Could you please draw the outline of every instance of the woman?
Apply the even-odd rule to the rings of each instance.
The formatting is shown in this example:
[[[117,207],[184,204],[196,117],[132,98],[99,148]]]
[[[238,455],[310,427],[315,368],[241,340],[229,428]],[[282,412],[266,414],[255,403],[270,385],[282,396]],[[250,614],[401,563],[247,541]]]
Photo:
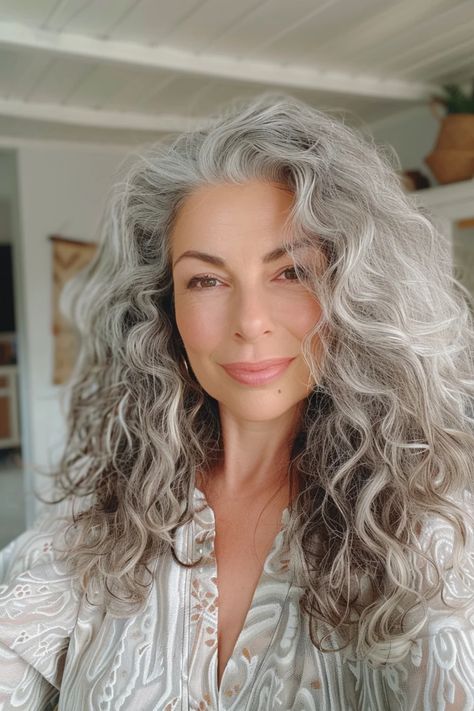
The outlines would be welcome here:
[[[81,351],[68,389],[68,438],[55,478],[62,515],[50,513],[3,550],[2,617],[0,621],[4,708],[123,709],[329,710],[459,709],[471,706],[474,671],[472,499],[472,366],[473,326],[468,294],[452,276],[450,246],[403,188],[384,151],[334,117],[287,95],[269,93],[229,107],[205,126],[149,148],[126,166],[111,195],[95,260],[65,293],[63,307],[82,335]]]

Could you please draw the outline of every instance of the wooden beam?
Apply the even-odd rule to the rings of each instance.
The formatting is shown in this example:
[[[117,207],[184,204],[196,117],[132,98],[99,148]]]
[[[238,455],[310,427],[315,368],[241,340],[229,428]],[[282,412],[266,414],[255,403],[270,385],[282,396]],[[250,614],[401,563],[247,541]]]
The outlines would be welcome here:
[[[280,65],[276,63],[247,60],[241,60],[203,53],[198,54],[169,47],[150,47],[131,42],[104,40],[77,34],[50,31],[31,27],[19,23],[0,21],[0,46],[21,50],[38,50],[65,57],[94,59],[98,62],[118,63],[123,65],[165,69],[172,71],[253,83],[261,83],[271,86],[326,91],[348,95],[412,101],[426,100],[439,89],[437,85],[382,78],[357,72],[328,71],[314,66]]]
[[[149,114],[101,110],[60,105],[0,99],[0,115],[21,118],[81,126],[154,131],[171,133],[185,131],[199,124],[199,120],[177,115]]]

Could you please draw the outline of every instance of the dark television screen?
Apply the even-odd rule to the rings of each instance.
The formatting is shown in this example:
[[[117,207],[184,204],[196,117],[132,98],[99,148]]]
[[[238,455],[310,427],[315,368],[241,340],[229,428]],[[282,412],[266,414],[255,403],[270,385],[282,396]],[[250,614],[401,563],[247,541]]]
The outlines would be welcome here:
[[[10,244],[0,244],[0,332],[15,332],[15,319],[14,314],[12,260],[12,252]]]

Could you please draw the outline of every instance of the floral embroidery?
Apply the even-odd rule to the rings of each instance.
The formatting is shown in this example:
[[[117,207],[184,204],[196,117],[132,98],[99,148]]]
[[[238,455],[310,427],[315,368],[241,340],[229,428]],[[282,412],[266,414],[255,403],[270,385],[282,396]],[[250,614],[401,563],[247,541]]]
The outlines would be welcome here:
[[[200,629],[203,622],[206,611],[211,615],[216,611],[218,596],[209,591],[206,591],[199,578],[195,577],[192,582],[192,589],[191,594],[194,599],[191,610],[191,620],[199,625]],[[203,641],[206,646],[212,650],[217,647],[217,626],[212,624],[206,618],[207,624],[203,631]],[[217,580],[214,576],[212,580],[216,586]],[[200,637],[199,629],[196,635],[196,639]]]
[[[206,632],[211,636],[205,639],[205,643],[208,647],[212,649],[217,648],[217,629],[213,626],[207,626],[206,628]]]
[[[16,598],[23,598],[28,596],[31,595],[31,586],[28,584],[21,584],[23,585],[18,585],[14,588],[13,593]]]
[[[206,611],[211,613],[215,611],[218,598],[209,591],[205,591],[200,579],[196,577],[193,579],[191,596],[196,600],[193,602],[191,620],[197,620]],[[217,584],[217,580],[215,577],[210,579]]]
[[[199,701],[198,707],[199,711],[205,711],[211,709],[211,700],[210,695],[206,693],[202,696],[204,697]]]
[[[226,688],[223,693],[225,696],[230,697],[237,695],[239,693],[241,686],[240,684],[234,684],[233,686],[229,687]]]

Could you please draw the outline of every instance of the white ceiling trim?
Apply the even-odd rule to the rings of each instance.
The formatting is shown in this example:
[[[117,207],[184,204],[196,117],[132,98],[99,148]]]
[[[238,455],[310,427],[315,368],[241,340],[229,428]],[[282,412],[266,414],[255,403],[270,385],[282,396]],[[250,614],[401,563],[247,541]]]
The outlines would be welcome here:
[[[60,149],[65,148],[77,147],[78,143],[76,140],[61,138],[34,138],[26,136],[12,136],[0,135],[0,150],[6,148],[11,148],[18,149],[24,147],[35,147],[44,148],[46,140],[49,147],[50,145]],[[80,146],[81,150],[95,149],[99,148],[102,151],[109,151],[114,153],[120,151],[121,153],[133,151],[138,147],[136,142],[129,142],[106,143],[92,138],[89,140],[80,142]]]
[[[204,119],[193,119],[178,115],[144,114],[91,109],[54,104],[46,104],[0,99],[0,115],[81,126],[114,128],[172,132],[179,131],[185,131],[201,124]]]
[[[350,95],[414,101],[425,100],[440,88],[436,85],[358,74],[352,75],[346,72],[321,70],[313,67],[290,65],[281,66],[275,63],[237,60],[219,55],[200,54],[162,47],[151,47],[130,42],[103,40],[77,34],[52,32],[12,22],[0,22],[0,45],[16,49],[41,50],[64,56],[91,59],[142,67],[167,69],[175,71],[290,88],[328,91]]]

